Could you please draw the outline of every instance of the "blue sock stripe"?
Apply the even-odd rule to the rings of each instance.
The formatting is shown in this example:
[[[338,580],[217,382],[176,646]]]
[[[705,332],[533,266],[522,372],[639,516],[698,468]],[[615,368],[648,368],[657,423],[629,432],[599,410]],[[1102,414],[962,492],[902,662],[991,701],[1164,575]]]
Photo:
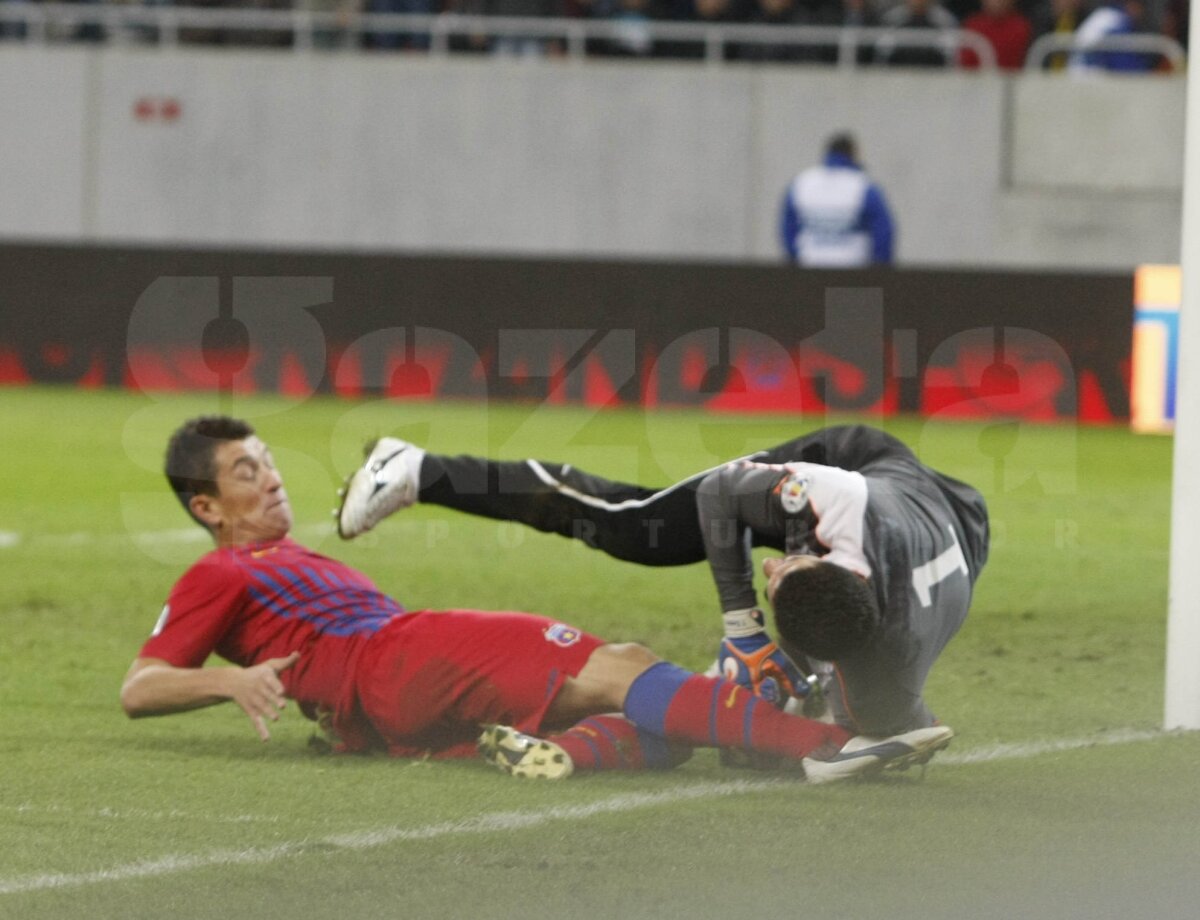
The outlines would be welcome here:
[[[714,746],[719,746],[719,739],[717,729],[717,719],[720,703],[720,696],[721,692],[725,687],[725,681],[713,681],[713,685],[709,707],[709,724],[708,728],[710,743]]]
[[[625,716],[637,725],[658,735],[665,735],[665,718],[671,703],[682,685],[694,675],[688,671],[666,661],[654,664],[635,678],[627,693],[623,708]]]
[[[593,755],[594,761],[597,768],[603,768],[603,763],[602,754],[599,748],[583,733],[578,733],[572,736],[577,737],[585,743]]]
[[[754,716],[756,708],[762,701],[756,696],[752,696],[743,713],[743,746],[748,750],[752,749],[752,728]]]
[[[581,723],[605,738],[616,754],[620,762],[627,766],[627,760],[614,734],[602,723],[593,719],[589,719]],[[595,747],[592,742],[584,736],[589,746]]]

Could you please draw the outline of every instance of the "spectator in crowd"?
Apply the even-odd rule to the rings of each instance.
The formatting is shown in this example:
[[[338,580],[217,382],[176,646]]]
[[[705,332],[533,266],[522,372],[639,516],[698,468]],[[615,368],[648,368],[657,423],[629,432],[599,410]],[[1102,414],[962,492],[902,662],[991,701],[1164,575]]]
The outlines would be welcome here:
[[[68,36],[71,40],[85,42],[103,42],[106,38],[106,31],[99,21],[91,21],[77,24],[71,28]],[[78,5],[86,4],[95,7],[107,1],[105,0],[65,0],[65,2]],[[4,28],[0,23],[0,29]]]
[[[1163,20],[1162,25],[1162,33],[1178,42],[1186,53],[1188,46],[1188,38],[1190,17],[1189,12],[1190,5],[1189,0],[1167,0],[1162,11]]]
[[[368,32],[365,37],[367,47],[382,50],[424,51],[429,48],[430,38],[429,33],[395,32]],[[437,11],[434,0],[365,0],[365,11],[372,14],[431,14]]]
[[[1030,20],[1017,9],[1016,0],[982,0],[982,8],[963,22],[963,29],[976,33],[986,38],[995,51],[997,67],[1011,71],[1021,69],[1031,40],[1032,28]],[[980,63],[976,51],[964,47],[960,52],[960,66],[969,69],[977,69]]]
[[[748,24],[759,26],[794,26],[806,24],[807,18],[795,0],[755,0],[746,20]],[[735,47],[734,56],[741,60],[761,62],[794,62],[804,60],[806,51],[803,45],[786,42],[771,43],[759,42],[744,42]]]
[[[898,36],[886,36],[877,44],[876,51],[877,59],[881,62],[893,66],[941,68],[947,66],[955,60],[953,39],[946,35],[944,41],[928,44],[917,45],[907,44]],[[957,29],[959,21],[937,0],[904,0],[901,4],[890,9],[883,15],[881,24],[887,28],[908,30],[921,29],[944,33]]]
[[[840,26],[847,30],[878,27],[881,23],[873,0],[833,0],[819,6],[813,11],[811,21],[813,25]],[[825,63],[838,63],[843,52],[840,44],[820,46],[810,49],[806,60]],[[874,43],[870,41],[855,41],[854,50],[845,52],[853,54],[858,64],[862,65],[872,63],[876,57]],[[844,32],[844,37],[851,39],[853,32]]]
[[[19,39],[25,36],[25,24],[19,21],[0,18],[0,40],[11,38]],[[29,2],[28,0],[0,0],[0,17],[6,12],[14,12]]]
[[[953,16],[957,22],[961,24],[967,17],[979,11],[981,7],[981,0],[940,0],[940,4]],[[895,0],[890,0],[887,5],[890,7],[894,4]]]
[[[294,35],[291,29],[274,31],[263,29],[255,30],[239,30],[231,43],[251,46],[268,47],[290,47],[294,41]],[[294,0],[231,0],[229,6],[246,9],[284,12],[292,9]]]
[[[178,31],[178,41],[183,44],[224,45],[237,43],[238,34],[235,30],[213,27],[209,25],[183,26]],[[189,6],[207,10],[226,9],[234,5],[233,0],[190,0]],[[137,27],[141,40],[155,43],[158,39],[158,30],[156,26]],[[157,1],[153,3],[147,2],[143,5],[160,7],[168,5]]]
[[[1086,15],[1084,0],[1049,0],[1035,11],[1032,21],[1035,39],[1049,34],[1073,36]],[[1057,71],[1066,70],[1070,56],[1068,52],[1062,51],[1047,55],[1043,63],[1043,69]]]
[[[656,53],[656,43],[650,32],[650,22],[661,17],[656,0],[586,0],[577,14],[591,19],[608,21],[613,24],[613,33],[602,38],[590,40],[588,44],[588,53],[602,56],[623,57],[650,57]],[[575,13],[575,9],[569,9],[567,13]]]
[[[560,17],[565,16],[565,9],[560,0],[484,0],[484,12],[489,16],[519,18],[537,18]],[[561,51],[561,42],[535,35],[502,35],[492,39],[490,50],[495,54],[525,57],[538,57]]]
[[[1113,0],[1096,8],[1080,25],[1076,32],[1077,52],[1071,56],[1070,69],[1076,72],[1099,71],[1126,72],[1145,72],[1153,70],[1157,64],[1159,55],[1125,50],[1086,50],[1107,37],[1150,33],[1146,0]]]
[[[670,18],[707,25],[731,24],[746,21],[738,0],[676,0]],[[662,52],[664,56],[693,59],[706,58],[708,51],[706,44],[703,40],[677,40],[663,43]],[[727,43],[722,50],[722,59],[731,59],[736,56],[734,43]]]
[[[491,42],[486,32],[452,33],[448,39],[448,46],[451,51],[458,53],[483,54],[489,51]],[[445,13],[467,17],[478,17],[486,15],[489,0],[444,0],[442,8]]]
[[[185,44],[194,44],[245,47],[290,47],[295,39],[291,29],[243,28],[201,25],[180,27],[178,31],[178,42]],[[243,10],[282,11],[291,9],[293,0],[189,0],[177,4],[209,10]],[[140,41],[153,42],[159,41],[159,30],[157,26],[141,26],[134,29]],[[161,8],[176,5],[172,0],[142,0],[142,5]]]
[[[894,221],[881,188],[868,177],[858,161],[856,140],[848,133],[838,133],[828,141],[823,163],[804,170],[790,184],[783,200],[780,229],[783,248],[793,262],[806,267],[847,268],[891,263],[893,259]]]
[[[361,9],[360,0],[295,0],[295,8],[301,10],[321,15],[333,15],[333,21],[314,28],[312,40],[314,48],[333,49],[349,47],[351,43],[350,22]]]

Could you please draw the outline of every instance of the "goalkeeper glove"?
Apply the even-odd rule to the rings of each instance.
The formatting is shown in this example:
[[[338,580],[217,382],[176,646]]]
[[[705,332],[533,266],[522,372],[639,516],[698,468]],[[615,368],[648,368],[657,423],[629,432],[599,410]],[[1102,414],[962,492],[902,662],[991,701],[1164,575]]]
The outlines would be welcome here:
[[[810,692],[812,685],[792,661],[770,638],[765,631],[762,611],[755,609],[729,611],[724,615],[726,632],[718,653],[718,667],[725,678],[745,687],[778,707],[784,706],[790,696],[803,697]]]

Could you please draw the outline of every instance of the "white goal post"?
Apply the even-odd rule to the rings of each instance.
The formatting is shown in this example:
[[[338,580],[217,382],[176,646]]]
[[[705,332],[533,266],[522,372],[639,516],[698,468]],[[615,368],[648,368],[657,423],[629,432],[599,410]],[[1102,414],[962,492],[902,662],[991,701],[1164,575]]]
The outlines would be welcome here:
[[[1164,729],[1200,729],[1200,67],[1188,68],[1187,87],[1181,256],[1182,280],[1174,445],[1164,720]],[[1189,37],[1192,48],[1200,35],[1200,27],[1194,19],[1190,24]]]

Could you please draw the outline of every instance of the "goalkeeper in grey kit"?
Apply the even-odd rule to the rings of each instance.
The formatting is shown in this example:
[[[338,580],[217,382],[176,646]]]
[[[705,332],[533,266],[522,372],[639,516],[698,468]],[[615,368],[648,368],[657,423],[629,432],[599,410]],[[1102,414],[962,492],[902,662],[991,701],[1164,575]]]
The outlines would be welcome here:
[[[562,464],[435,455],[394,437],[375,442],[363,467],[349,480],[338,515],[338,531],[347,540],[373,527],[387,515],[419,500],[579,539],[619,559],[650,565],[680,565],[707,559],[716,583],[726,629],[717,660],[722,673],[782,705],[789,696],[803,696],[819,680],[836,722],[864,736],[887,736],[936,724],[921,694],[931,666],[966,617],[974,585],[988,557],[988,520],[985,502],[976,489],[923,465],[906,445],[883,431],[860,425],[821,429],[658,490],[605,479]],[[773,609],[779,645],[771,640],[756,600],[751,548],[768,546],[786,555],[765,560],[766,596]]]

